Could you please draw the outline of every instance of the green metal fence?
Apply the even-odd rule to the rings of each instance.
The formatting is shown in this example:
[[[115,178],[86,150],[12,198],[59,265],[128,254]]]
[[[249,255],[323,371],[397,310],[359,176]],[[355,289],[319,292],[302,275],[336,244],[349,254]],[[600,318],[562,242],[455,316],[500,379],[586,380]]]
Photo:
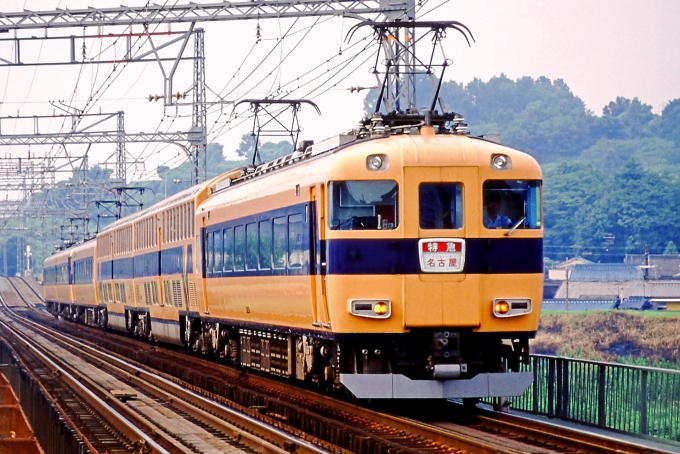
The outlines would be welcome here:
[[[512,399],[511,408],[545,416],[578,422],[633,434],[680,442],[680,371],[643,367],[542,355],[531,355],[531,365],[523,366],[526,371],[534,371],[534,383],[522,396]]]

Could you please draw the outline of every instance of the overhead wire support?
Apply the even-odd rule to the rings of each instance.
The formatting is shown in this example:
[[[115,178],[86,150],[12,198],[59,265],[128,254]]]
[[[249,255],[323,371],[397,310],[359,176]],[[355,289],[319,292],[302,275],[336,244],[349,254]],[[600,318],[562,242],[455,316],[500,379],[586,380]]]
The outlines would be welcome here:
[[[203,29],[197,29],[195,35],[194,58],[193,99],[192,120],[192,126],[189,132],[189,141],[193,150],[193,155],[194,171],[192,177],[192,184],[196,184],[201,181],[205,180],[207,176],[207,111],[206,100],[204,38],[204,33]]]
[[[405,11],[410,11],[410,15],[414,14],[415,0],[265,0],[256,2],[247,1],[235,2],[220,2],[199,4],[169,5],[124,6],[109,8],[61,9],[54,11],[29,11],[0,13],[0,32],[28,29],[49,29],[98,26],[123,26],[168,23],[186,23],[206,21],[231,21],[235,20],[292,17],[387,14],[390,19],[405,18]]]

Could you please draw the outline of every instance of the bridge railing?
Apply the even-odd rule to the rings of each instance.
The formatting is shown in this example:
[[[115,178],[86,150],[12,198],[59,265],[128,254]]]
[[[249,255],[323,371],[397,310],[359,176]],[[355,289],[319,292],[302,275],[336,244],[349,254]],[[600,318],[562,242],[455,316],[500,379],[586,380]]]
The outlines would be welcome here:
[[[511,399],[511,408],[536,414],[649,437],[680,442],[680,371],[541,355],[531,355],[531,365],[522,366],[527,371],[533,371],[535,381],[522,396]]]

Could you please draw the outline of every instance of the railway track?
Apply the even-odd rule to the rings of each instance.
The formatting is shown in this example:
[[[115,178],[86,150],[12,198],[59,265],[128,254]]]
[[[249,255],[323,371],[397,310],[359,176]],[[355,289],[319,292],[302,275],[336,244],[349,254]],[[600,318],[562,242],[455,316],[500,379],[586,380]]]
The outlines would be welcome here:
[[[325,451],[280,430],[229,409],[153,374],[139,369],[122,359],[113,357],[62,334],[20,319],[5,308],[0,315],[0,326],[4,336],[16,350],[21,351],[22,365],[36,374],[41,383],[49,383],[44,389],[50,396],[58,396],[56,403],[73,427],[77,427],[90,452],[215,452],[320,453]]]
[[[121,357],[133,359],[138,363],[128,374],[138,378],[151,371],[162,371],[162,379],[191,389],[208,401],[214,401],[296,436],[329,452],[387,453],[408,452],[533,452],[537,453],[560,452],[648,452],[664,452],[610,438],[606,438],[559,427],[521,420],[510,415],[480,414],[470,415],[469,411],[447,403],[425,404],[410,401],[408,413],[415,416],[417,420],[357,406],[275,380],[244,373],[216,363],[165,348],[160,348],[128,338],[83,327],[33,314],[43,322],[79,335],[82,340],[116,353]]]

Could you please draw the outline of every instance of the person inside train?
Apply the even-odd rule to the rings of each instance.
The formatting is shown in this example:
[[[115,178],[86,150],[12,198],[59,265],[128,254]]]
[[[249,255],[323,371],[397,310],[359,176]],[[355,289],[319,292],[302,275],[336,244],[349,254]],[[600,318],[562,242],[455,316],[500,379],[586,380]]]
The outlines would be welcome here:
[[[500,213],[501,201],[501,197],[498,193],[492,192],[486,196],[484,200],[484,207],[485,211],[484,216],[484,226],[491,229],[496,228],[509,228],[513,221],[508,217]]]

